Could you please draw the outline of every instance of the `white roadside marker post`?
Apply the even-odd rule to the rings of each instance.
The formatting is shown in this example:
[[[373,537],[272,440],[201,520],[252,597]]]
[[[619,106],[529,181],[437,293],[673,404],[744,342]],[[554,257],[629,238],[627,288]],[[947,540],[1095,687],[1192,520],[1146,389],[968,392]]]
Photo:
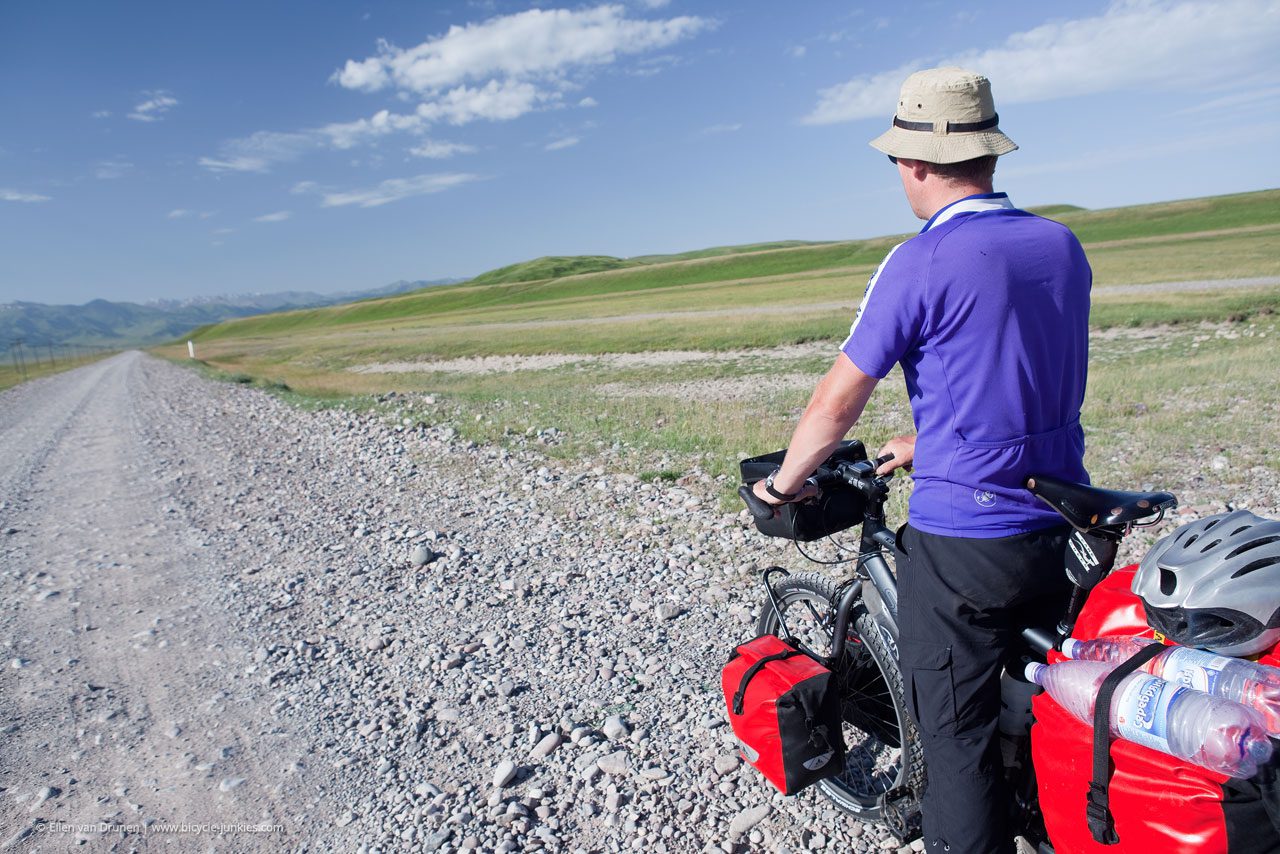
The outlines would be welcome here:
[[[189,358],[194,359],[196,358],[194,341],[188,339],[187,346],[188,346]]]

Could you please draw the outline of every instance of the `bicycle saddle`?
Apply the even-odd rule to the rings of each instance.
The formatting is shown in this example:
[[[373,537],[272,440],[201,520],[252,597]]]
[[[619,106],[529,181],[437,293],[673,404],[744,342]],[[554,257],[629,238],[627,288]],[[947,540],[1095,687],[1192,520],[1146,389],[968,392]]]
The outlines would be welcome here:
[[[1090,531],[1098,528],[1126,524],[1176,506],[1177,498],[1169,492],[1131,492],[1103,489],[1048,476],[1033,475],[1025,481],[1026,488],[1064,517],[1067,522],[1080,531]]]

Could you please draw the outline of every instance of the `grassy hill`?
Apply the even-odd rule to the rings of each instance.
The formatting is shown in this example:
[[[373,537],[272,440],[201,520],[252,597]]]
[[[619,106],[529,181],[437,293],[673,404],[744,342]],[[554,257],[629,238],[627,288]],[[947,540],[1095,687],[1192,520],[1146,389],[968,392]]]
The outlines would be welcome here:
[[[597,256],[544,258],[495,270],[464,283],[349,304],[228,321],[197,330],[198,342],[255,341],[255,349],[290,348],[289,341],[304,334],[326,336],[325,359],[501,353],[571,352],[733,346],[732,341],[794,341],[835,333],[840,325],[832,319],[816,326],[811,322],[817,314],[830,315],[831,303],[855,304],[870,273],[901,235],[823,243],[788,241],[625,259]],[[1082,239],[1093,263],[1099,299],[1110,285],[1280,275],[1280,189],[1251,193],[1094,211],[1061,204],[1042,211],[1071,226]],[[798,309],[763,332],[749,315],[689,317],[683,315],[737,309],[753,311],[770,307]],[[1102,322],[1140,321],[1144,300],[1132,298],[1111,303],[1127,307],[1098,313]],[[1232,298],[1221,296],[1208,300],[1226,314],[1239,310]],[[1169,298],[1170,309],[1153,313],[1160,320],[1178,316],[1182,299]],[[602,329],[599,320],[613,316],[628,329]],[[493,326],[512,323],[544,324],[518,332]],[[660,323],[650,314],[683,313]]]
[[[554,426],[566,438],[550,452],[599,459],[602,449],[621,448],[608,465],[665,478],[698,466],[731,479],[734,459],[779,445],[845,332],[870,274],[899,236],[821,243],[788,241],[630,258],[546,258],[503,268],[464,283],[350,304],[241,319],[212,325],[195,334],[199,356],[215,370],[303,392],[308,399],[397,391],[432,392],[435,402],[415,415],[431,423],[446,423],[476,441],[506,442]],[[1230,416],[1245,399],[1263,422],[1274,423],[1280,376],[1274,368],[1280,349],[1280,286],[1280,189],[1246,194],[1095,211],[1064,205],[1041,208],[1041,213],[1069,224],[1082,238],[1095,273],[1093,323],[1112,329],[1094,342],[1086,419],[1100,472],[1120,484],[1155,473],[1193,435],[1199,453],[1263,445],[1247,422]],[[901,388],[877,396],[858,431],[872,443],[911,428]],[[1194,282],[1259,277],[1271,285],[1209,289]],[[1143,283],[1192,282],[1192,287],[1142,290]],[[1182,326],[1129,333],[1124,327],[1158,323]],[[1280,454],[1246,461],[1280,468]],[[1133,412],[1146,412],[1150,427],[1133,424]],[[177,345],[161,352],[180,360],[186,352]],[[1212,328],[1185,321],[1238,321]]]

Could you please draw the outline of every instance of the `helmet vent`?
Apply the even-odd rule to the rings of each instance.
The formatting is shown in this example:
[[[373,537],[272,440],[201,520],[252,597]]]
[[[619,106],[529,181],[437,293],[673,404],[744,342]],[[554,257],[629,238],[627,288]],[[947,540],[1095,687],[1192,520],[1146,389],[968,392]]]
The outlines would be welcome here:
[[[1190,547],[1199,537],[1198,533],[1197,535],[1194,535],[1187,539],[1185,543],[1183,543],[1183,547],[1186,548]]]
[[[1250,550],[1272,543],[1280,541],[1280,536],[1268,536],[1259,538],[1238,547],[1227,555],[1227,559],[1234,558]]]
[[[1276,555],[1259,559],[1249,563],[1232,573],[1231,579],[1235,579],[1261,569],[1280,564],[1280,555]]]
[[[1220,539],[1215,539],[1207,544],[1200,549],[1201,553],[1207,552],[1220,544],[1223,541]]]
[[[1221,518],[1215,518],[1208,521],[1205,526],[1206,531],[1213,527],[1221,521]]]
[[[1160,567],[1159,574],[1159,585],[1161,593],[1167,596],[1172,595],[1177,586],[1177,576],[1171,571]]]
[[[1236,529],[1232,532],[1230,536],[1234,537],[1245,531],[1249,530],[1253,525],[1245,525]]]

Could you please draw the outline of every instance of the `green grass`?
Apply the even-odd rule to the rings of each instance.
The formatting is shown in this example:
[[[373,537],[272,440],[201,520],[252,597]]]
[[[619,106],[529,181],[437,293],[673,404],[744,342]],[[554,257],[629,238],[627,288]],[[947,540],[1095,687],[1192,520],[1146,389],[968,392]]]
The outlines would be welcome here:
[[[537,431],[554,426],[561,434],[544,452],[567,459],[598,459],[654,482],[670,482],[695,469],[722,480],[728,496],[738,458],[783,446],[817,379],[833,359],[869,276],[896,237],[813,244],[789,241],[629,259],[542,259],[494,273],[492,284],[469,283],[340,306],[221,323],[194,336],[201,356],[222,380],[238,374],[300,406],[373,406],[385,391],[430,392],[437,402],[414,414],[430,423],[449,422],[468,440],[514,444],[537,440]],[[1057,205],[1042,212],[1068,223],[1083,237],[1095,275],[1090,393],[1084,412],[1092,466],[1100,482],[1135,487],[1134,478],[1163,481],[1188,454],[1228,453],[1244,464],[1280,469],[1261,426],[1277,420],[1280,287],[1152,293],[1115,291],[1111,285],[1207,279],[1280,276],[1280,191],[1272,191],[1096,212]],[[738,355],[685,363],[591,361],[512,373],[352,373],[351,366],[488,356],[601,355],[676,350]],[[872,447],[912,427],[902,380],[893,374],[878,391],[856,432]],[[784,359],[768,348],[814,341],[808,356]],[[185,344],[161,350],[181,362]],[[894,500],[899,515],[908,490],[899,489]],[[587,274],[592,263],[623,265]],[[545,276],[534,281],[496,281],[526,275]],[[1232,417],[1244,402],[1251,417]]]
[[[633,266],[636,262],[609,256],[546,256],[531,261],[523,262],[496,269],[477,276],[471,280],[471,284],[499,284],[531,281],[618,269],[627,266]]]
[[[0,364],[0,390],[12,387],[25,381],[51,375],[94,362],[115,354],[113,353],[102,353],[75,359],[65,359],[37,361],[28,360],[24,371],[20,371],[17,366],[10,364]]]
[[[1274,225],[1280,221],[1280,190],[1273,189],[1246,193],[1110,209],[1066,212],[1051,217],[1071,227],[1083,243],[1221,230],[1255,226]]]
[[[277,337],[381,324],[414,326],[539,319],[555,315],[584,317],[599,313],[670,310],[675,303],[708,308],[762,303],[785,304],[857,298],[862,283],[840,283],[840,292],[832,291],[832,281],[814,282],[814,276],[832,279],[842,274],[863,280],[901,235],[866,240],[811,244],[789,241],[625,260],[596,256],[539,259],[486,274],[495,284],[467,283],[338,306],[254,317],[203,328],[192,336],[199,342],[233,338]],[[1252,193],[1089,212],[1059,205],[1045,211],[1072,227],[1086,244],[1099,286],[1178,280],[1280,275],[1280,189]],[[756,289],[740,302],[737,291],[750,292],[754,283],[768,283],[767,293]],[[583,270],[616,263],[621,267],[592,273]],[[682,299],[676,291],[714,285],[701,293],[691,289]],[[530,275],[545,276],[533,281],[504,281]],[[611,302],[623,297],[632,297],[631,305]]]

